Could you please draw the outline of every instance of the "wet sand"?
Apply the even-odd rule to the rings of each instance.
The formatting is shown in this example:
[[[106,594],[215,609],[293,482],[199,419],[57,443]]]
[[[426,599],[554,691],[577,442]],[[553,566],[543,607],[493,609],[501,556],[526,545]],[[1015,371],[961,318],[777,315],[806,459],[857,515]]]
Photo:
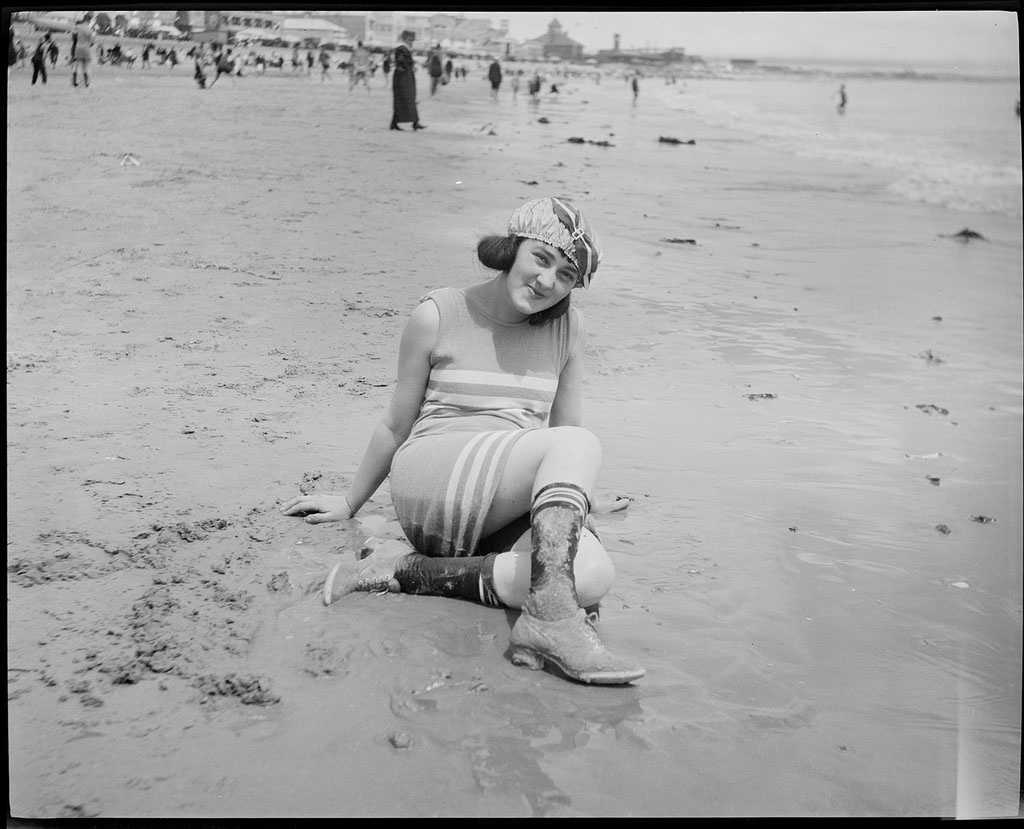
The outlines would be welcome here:
[[[1022,348],[1019,222],[899,202],[880,193],[870,173],[740,145],[735,135],[658,111],[650,84],[634,109],[622,80],[568,82],[534,107],[524,94],[492,104],[484,79],[453,83],[431,100],[419,75],[423,133],[386,131],[391,99],[378,77],[373,93],[272,72],[197,90],[186,65],[144,73],[98,66],[92,89],[73,90],[59,66],[46,89],[28,87],[29,71],[9,75],[7,197],[8,661],[11,809],[14,816],[391,816],[1016,815],[1020,757]],[[450,599],[360,594],[324,609],[314,591],[337,556],[354,558],[365,535],[400,538],[385,485],[352,523],[314,527],[279,515],[278,504],[299,491],[344,489],[391,391],[399,331],[426,289],[483,278],[473,250],[479,235],[500,230],[516,202],[549,191],[577,196],[600,229],[607,256],[590,291],[578,297],[589,331],[586,419],[605,445],[602,495],[630,494],[633,506],[599,521],[619,574],[602,610],[601,633],[611,647],[635,654],[649,674],[631,688],[590,688],[512,666],[504,655],[513,615]],[[965,244],[943,236],[967,226],[987,237]],[[665,134],[695,145],[660,144]]]

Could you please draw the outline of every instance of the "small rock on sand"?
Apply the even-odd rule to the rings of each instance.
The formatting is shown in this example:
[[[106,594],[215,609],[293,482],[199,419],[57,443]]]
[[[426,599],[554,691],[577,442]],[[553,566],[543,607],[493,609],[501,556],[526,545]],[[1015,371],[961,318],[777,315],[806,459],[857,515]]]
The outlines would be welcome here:
[[[391,733],[388,737],[389,742],[395,749],[409,749],[412,745],[412,736],[406,732],[399,731]]]

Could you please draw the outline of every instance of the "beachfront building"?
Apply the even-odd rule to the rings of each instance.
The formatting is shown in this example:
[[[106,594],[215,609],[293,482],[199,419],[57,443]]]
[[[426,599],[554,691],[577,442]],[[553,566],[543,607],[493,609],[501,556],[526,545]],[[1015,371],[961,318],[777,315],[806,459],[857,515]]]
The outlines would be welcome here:
[[[676,47],[668,49],[658,48],[646,48],[622,49],[620,43],[620,35],[616,33],[613,37],[613,49],[598,50],[596,57],[597,63],[622,63],[632,65],[645,65],[654,66],[698,60],[700,58],[687,58],[684,49]]]
[[[493,26],[490,20],[468,18],[457,15],[444,15],[452,19],[452,24],[446,35],[450,49],[462,53],[471,54],[475,53],[498,57],[508,55],[512,45],[508,33],[508,21],[503,19],[499,21],[497,26]],[[446,42],[441,40],[442,45]]]
[[[343,27],[355,41],[367,42],[366,28],[368,13],[341,11],[339,12],[319,12],[317,16]]]
[[[402,12],[373,11],[365,14],[365,29],[363,41],[364,45],[381,47],[389,49],[395,46],[402,31],[407,29],[413,31],[416,36],[416,49],[425,48],[425,17]]]
[[[354,45],[355,41],[350,35],[346,29],[332,22],[319,17],[290,17],[283,20],[278,29],[279,36],[284,40],[290,42],[302,42],[311,41],[318,44]]]
[[[582,59],[583,45],[569,37],[557,19],[553,19],[548,27],[548,31],[540,37],[526,42],[540,47],[541,56],[545,59],[557,58],[561,60],[574,61]]]
[[[335,22],[345,27],[353,37],[363,41],[365,46],[389,49],[395,46],[402,31],[408,29],[416,34],[414,51],[423,51],[439,43],[444,50],[455,53],[501,55],[509,48],[508,21],[502,20],[495,27],[489,19],[467,17],[457,13],[439,13],[435,14],[382,11],[341,13],[329,12],[317,14],[318,18]]]
[[[281,18],[269,12],[251,11],[232,11],[220,12],[220,27],[230,35],[234,36],[243,31],[251,30],[265,34],[269,38],[274,36],[274,32],[279,29]]]
[[[531,61],[538,62],[544,60],[544,51],[543,44],[536,39],[511,44],[508,56],[521,61]]]

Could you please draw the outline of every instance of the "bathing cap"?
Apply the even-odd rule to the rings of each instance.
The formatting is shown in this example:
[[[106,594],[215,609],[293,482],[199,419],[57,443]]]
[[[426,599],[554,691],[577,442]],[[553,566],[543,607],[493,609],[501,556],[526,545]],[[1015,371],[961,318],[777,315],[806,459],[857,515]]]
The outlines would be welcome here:
[[[590,224],[572,201],[564,197],[545,197],[526,202],[517,208],[510,217],[507,230],[509,235],[535,239],[559,248],[576,268],[578,273],[577,286],[588,287],[593,274],[597,268],[601,254],[596,237]]]

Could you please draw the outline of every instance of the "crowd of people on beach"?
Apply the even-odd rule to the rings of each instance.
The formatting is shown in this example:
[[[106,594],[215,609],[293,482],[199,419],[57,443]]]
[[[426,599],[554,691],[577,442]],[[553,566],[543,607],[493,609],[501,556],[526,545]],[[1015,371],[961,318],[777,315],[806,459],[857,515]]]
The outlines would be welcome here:
[[[414,36],[385,52],[370,49],[360,40],[350,51],[326,46],[305,49],[297,43],[288,49],[260,47],[247,43],[226,44],[217,42],[147,42],[140,45],[119,37],[113,43],[96,35],[90,24],[91,17],[88,13],[74,24],[67,60],[73,71],[74,84],[80,71],[85,82],[90,62],[133,70],[149,70],[156,67],[172,70],[182,63],[191,62],[194,81],[201,90],[211,88],[222,75],[241,77],[249,73],[260,76],[276,69],[278,74],[313,78],[315,73],[322,83],[333,80],[332,70],[339,70],[350,91],[361,85],[369,94],[377,78],[382,76],[385,84],[403,90],[397,94],[416,96],[414,73],[419,65],[426,71],[431,98],[453,81],[465,82],[477,70],[490,86],[491,100],[496,102],[503,87],[516,99],[524,84],[531,101],[538,102],[542,94],[559,94],[559,79],[588,78],[599,84],[603,73],[578,67],[548,67],[543,75],[538,67],[505,69],[499,59],[455,64],[456,55],[446,54],[439,42],[418,58],[412,51]],[[10,27],[8,34],[8,70],[32,67],[32,84],[48,82],[48,70],[56,67],[61,49],[52,32],[41,33],[32,52]],[[398,56],[404,48],[409,53]]]

